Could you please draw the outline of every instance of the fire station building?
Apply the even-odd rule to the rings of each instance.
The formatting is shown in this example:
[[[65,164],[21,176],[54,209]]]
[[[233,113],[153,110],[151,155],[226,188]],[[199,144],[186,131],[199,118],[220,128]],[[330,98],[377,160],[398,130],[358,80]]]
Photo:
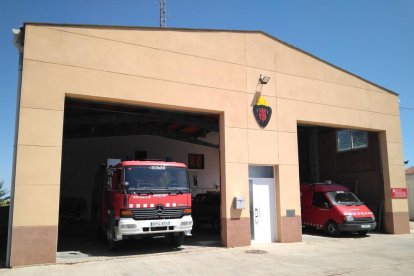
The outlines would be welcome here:
[[[68,231],[89,231],[93,228],[96,200],[95,191],[99,166],[110,158],[125,160],[158,159],[185,163],[189,169],[191,193],[194,198],[199,194],[219,193],[219,242],[224,247],[236,247],[269,242],[300,242],[302,238],[300,183],[337,183],[349,187],[375,214],[378,231],[392,234],[409,233],[407,197],[394,197],[394,189],[406,189],[404,172],[398,94],[346,71],[260,31],[206,30],[27,23],[15,35],[15,42],[20,54],[20,63],[15,150],[6,262],[8,266],[15,266],[55,262],[61,237]]]

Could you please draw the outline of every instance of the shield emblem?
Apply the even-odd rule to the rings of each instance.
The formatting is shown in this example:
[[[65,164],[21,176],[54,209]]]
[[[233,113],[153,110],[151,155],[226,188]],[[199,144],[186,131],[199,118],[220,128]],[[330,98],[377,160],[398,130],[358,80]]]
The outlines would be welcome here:
[[[253,107],[253,111],[255,118],[257,122],[261,128],[265,128],[267,125],[271,117],[272,111],[271,107],[263,105],[254,105]]]

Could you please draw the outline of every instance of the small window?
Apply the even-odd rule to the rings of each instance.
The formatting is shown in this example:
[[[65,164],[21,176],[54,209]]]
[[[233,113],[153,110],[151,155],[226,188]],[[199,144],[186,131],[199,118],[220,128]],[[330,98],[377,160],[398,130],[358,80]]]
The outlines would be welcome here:
[[[368,146],[368,132],[366,131],[354,130],[348,129],[344,129],[346,130],[338,130],[337,133],[337,151],[340,152],[355,149],[367,148]]]
[[[368,145],[368,133],[365,131],[361,131],[353,130],[351,131],[352,143],[352,147],[353,149],[362,148],[366,148]]]
[[[249,165],[248,169],[248,173],[250,178],[274,178],[274,168],[271,166],[263,166]]]
[[[188,168],[191,169],[204,169],[204,155],[202,154],[188,154]]]

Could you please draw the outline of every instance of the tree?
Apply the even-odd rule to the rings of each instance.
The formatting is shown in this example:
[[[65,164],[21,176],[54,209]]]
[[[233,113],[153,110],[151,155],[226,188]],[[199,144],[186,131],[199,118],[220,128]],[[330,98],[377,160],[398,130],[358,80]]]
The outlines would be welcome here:
[[[0,181],[0,206],[5,206],[9,205],[10,201],[10,197],[8,195],[7,197],[8,191],[3,188],[4,182],[5,181]]]

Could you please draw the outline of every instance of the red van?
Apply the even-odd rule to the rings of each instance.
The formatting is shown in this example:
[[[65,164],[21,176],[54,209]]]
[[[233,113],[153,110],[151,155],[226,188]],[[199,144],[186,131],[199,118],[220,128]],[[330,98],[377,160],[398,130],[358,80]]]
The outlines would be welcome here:
[[[323,184],[318,183],[314,184],[300,184],[301,198],[302,220],[302,224],[306,226],[324,230],[328,235],[337,235],[341,232],[357,232],[361,235],[366,235],[368,231],[375,229],[376,225],[374,214],[347,188],[343,186],[335,184]]]

